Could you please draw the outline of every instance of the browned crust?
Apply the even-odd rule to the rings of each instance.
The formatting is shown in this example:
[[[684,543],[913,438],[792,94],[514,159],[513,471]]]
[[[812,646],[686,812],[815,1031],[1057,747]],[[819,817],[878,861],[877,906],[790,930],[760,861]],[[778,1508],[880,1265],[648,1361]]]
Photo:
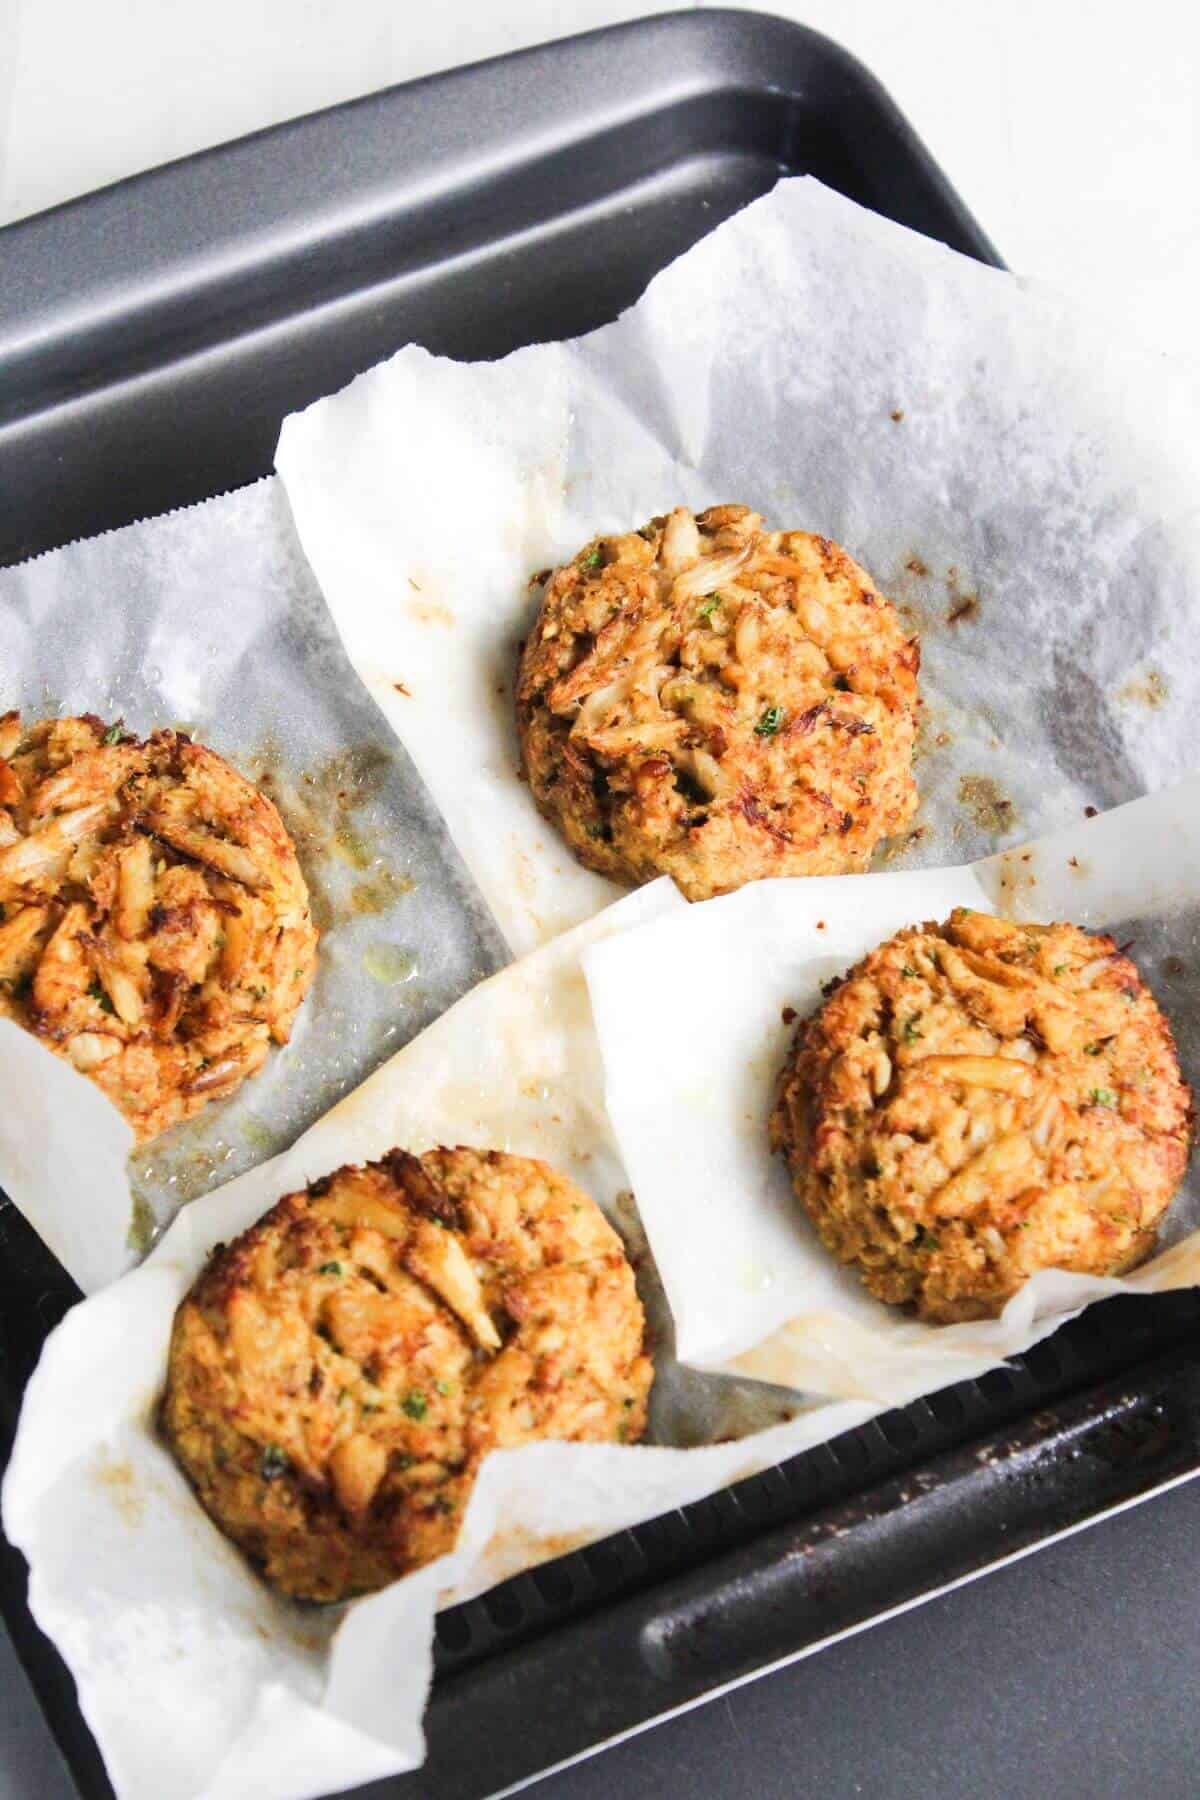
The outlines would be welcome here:
[[[227,1094],[261,1066],[272,1043],[285,1043],[315,971],[317,935],[294,848],[275,806],[215,753],[178,732],[162,730],[143,741],[91,715],[42,720],[26,728],[16,712],[0,718],[0,1014],[20,1023],[94,1080],[125,1115],[142,1142]]]
[[[768,532],[746,507],[726,504],[694,516],[681,507],[636,532],[597,539],[548,577],[538,620],[523,648],[515,696],[524,771],[535,799],[586,867],[635,885],[667,872],[690,899],[701,899],[764,876],[842,873],[864,868],[880,839],[904,829],[917,805],[912,770],[920,645],[903,631],[894,607],[840,545],[804,532]]]
[[[506,1154],[457,1148],[412,1155],[400,1150],[364,1167],[347,1167],[284,1199],[232,1245],[218,1248],[176,1314],[162,1414],[164,1433],[209,1514],[278,1589],[294,1597],[330,1602],[375,1589],[452,1547],[480,1462],[490,1449],[545,1439],[633,1443],[644,1431],[652,1368],[644,1349],[644,1316],[620,1240],[591,1200],[546,1164]]]
[[[858,1270],[871,1293],[937,1323],[993,1316],[1033,1272],[1050,1266],[1097,1275],[1120,1274],[1146,1257],[1187,1165],[1193,1122],[1192,1097],[1182,1078],[1170,1028],[1131,960],[1109,939],[1068,924],[1025,925],[959,909],[945,923],[908,927],[863,959],[830,993],[823,1007],[798,1027],[770,1120],[772,1142],[786,1157],[797,1196],[828,1250]]]

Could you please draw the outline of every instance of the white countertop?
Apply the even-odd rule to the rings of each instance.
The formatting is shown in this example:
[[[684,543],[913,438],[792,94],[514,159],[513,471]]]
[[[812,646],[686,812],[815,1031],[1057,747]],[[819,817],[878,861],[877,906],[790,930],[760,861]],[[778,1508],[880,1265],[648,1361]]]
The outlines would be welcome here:
[[[1049,279],[1152,344],[1188,351],[1200,309],[1200,26],[1176,0],[1004,0],[777,0],[764,8],[821,29],[858,55],[884,83],[1014,270]],[[0,0],[0,224],[169,159],[325,105],[439,69],[656,10],[639,0],[304,0]]]

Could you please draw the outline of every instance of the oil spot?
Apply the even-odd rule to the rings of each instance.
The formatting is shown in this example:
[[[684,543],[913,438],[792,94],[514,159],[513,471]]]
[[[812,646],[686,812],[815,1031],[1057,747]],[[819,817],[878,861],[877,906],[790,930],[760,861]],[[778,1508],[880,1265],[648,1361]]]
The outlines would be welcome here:
[[[417,958],[411,950],[384,941],[368,946],[362,956],[362,965],[367,974],[376,980],[387,985],[402,985],[414,979],[418,972]]]
[[[158,1229],[157,1219],[149,1202],[141,1192],[132,1187],[131,1192],[132,1199],[130,1221],[126,1240],[128,1247],[139,1256],[144,1256],[152,1245]]]
[[[243,1140],[252,1148],[268,1155],[276,1148],[277,1136],[263,1120],[250,1116],[243,1121],[240,1128]]]
[[[1154,668],[1150,668],[1141,675],[1133,677],[1118,690],[1117,699],[1130,704],[1143,706],[1149,710],[1159,710],[1169,695],[1168,685],[1163,675]]]
[[[334,833],[329,846],[331,854],[340,862],[358,871],[364,870],[370,866],[372,859],[370,851],[360,837],[347,828],[343,827]]]
[[[145,1506],[143,1497],[138,1488],[136,1472],[127,1460],[111,1461],[105,1459],[95,1470],[95,1483],[107,1496],[124,1524],[131,1529],[140,1526],[144,1517]]]
[[[958,801],[967,811],[975,824],[982,830],[1003,833],[1011,829],[1016,821],[1015,809],[1011,800],[1004,796],[994,780],[986,776],[965,775],[959,780]]]
[[[434,624],[447,628],[452,628],[456,622],[455,616],[449,608],[440,602],[428,600],[417,602],[409,602],[406,609],[410,617],[420,624]]]
[[[411,878],[383,865],[369,880],[354,885],[350,895],[350,908],[356,916],[372,916],[388,911],[395,902],[413,890],[414,884]]]

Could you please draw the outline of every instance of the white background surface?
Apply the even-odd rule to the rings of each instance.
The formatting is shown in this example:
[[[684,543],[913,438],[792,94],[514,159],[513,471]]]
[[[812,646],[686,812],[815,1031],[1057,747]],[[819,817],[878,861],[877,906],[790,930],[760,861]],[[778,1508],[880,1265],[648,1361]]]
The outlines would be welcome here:
[[[571,1793],[699,1791],[734,1793],[735,1771],[757,1768],[761,1794],[791,1794],[800,1768],[828,1795],[964,1794],[968,1769],[1001,1768],[1009,1754],[1045,1795],[1193,1794],[1198,1741],[1188,1671],[1194,1669],[1195,1489],[1029,1561],[988,1584],[985,1597],[1004,1648],[998,1659],[980,1659],[979,1590],[973,1588],[727,1700],[538,1791]],[[775,0],[770,9],[822,29],[860,56],[888,88],[1012,267],[1047,278],[1150,342],[1191,352],[1200,305],[1200,41],[1193,9],[1169,0],[855,0]],[[396,81],[651,10],[642,0],[51,0],[0,0],[0,224],[172,157]],[[65,1795],[61,1765],[0,1642],[0,1796]],[[875,1719],[880,1730],[845,1734],[838,1716]],[[1135,1654],[1111,1658],[1106,1647],[1122,1642]]]
[[[1152,343],[1190,350],[1200,312],[1200,36],[1194,7],[1165,0],[873,0],[767,0],[766,8],[826,31],[863,59],[889,89],[1013,269],[1050,279]],[[333,102],[435,70],[656,10],[644,0],[203,0],[0,0],[0,224],[149,166]]]

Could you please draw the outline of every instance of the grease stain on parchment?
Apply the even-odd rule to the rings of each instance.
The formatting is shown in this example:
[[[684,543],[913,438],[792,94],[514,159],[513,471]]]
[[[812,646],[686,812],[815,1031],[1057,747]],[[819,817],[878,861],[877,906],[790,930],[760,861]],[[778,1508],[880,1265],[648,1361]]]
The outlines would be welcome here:
[[[1162,707],[1169,696],[1169,687],[1165,677],[1156,669],[1152,667],[1126,681],[1117,691],[1117,698],[1120,702],[1154,711]]]
[[[142,1524],[145,1512],[145,1500],[139,1488],[137,1475],[131,1463],[125,1459],[111,1459],[104,1455],[93,1472],[94,1483],[108,1499],[124,1524],[131,1529],[137,1529]]]
[[[1017,820],[1016,810],[1012,801],[1005,796],[993,778],[982,775],[963,775],[958,784],[958,802],[968,813],[972,821],[979,829],[998,834],[1005,833],[1012,829]]]

